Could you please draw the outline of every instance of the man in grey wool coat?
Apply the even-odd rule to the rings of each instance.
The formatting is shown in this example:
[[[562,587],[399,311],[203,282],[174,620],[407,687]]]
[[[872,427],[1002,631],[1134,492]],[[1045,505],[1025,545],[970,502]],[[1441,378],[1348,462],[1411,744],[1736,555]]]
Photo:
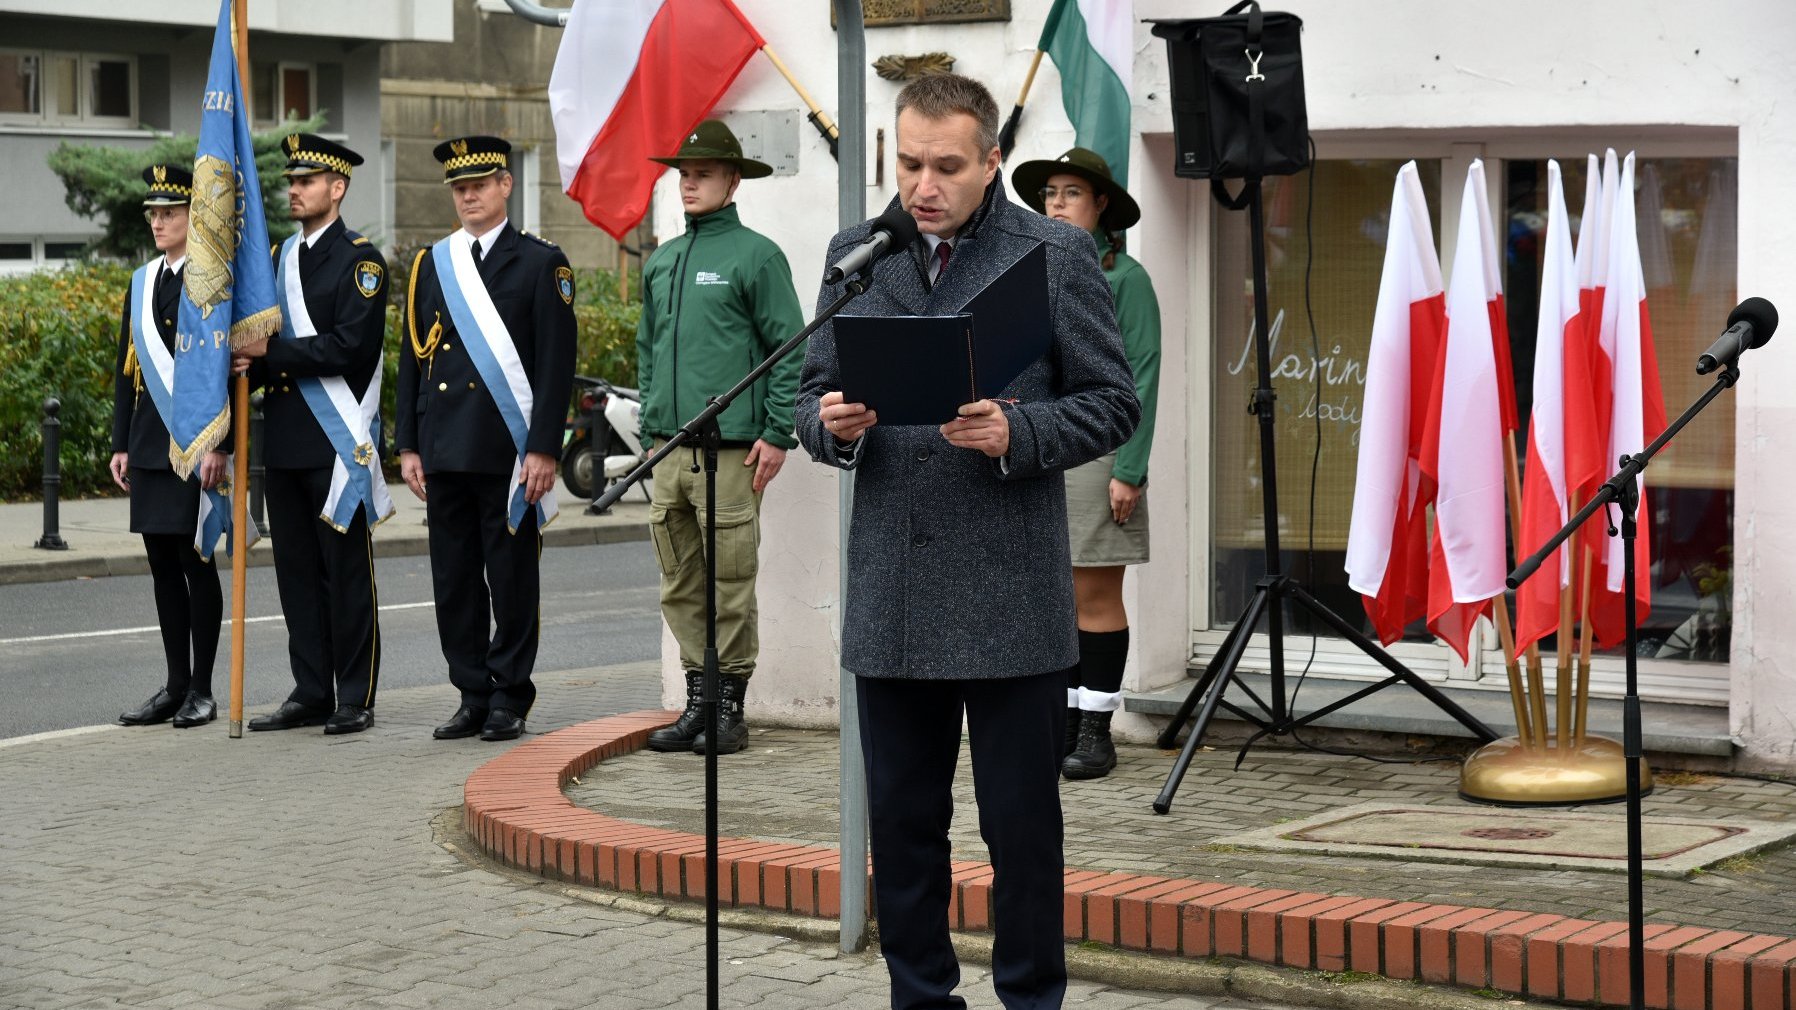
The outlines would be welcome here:
[[[919,239],[875,265],[870,291],[852,304],[858,315],[933,315],[951,312],[1039,243],[1046,245],[1052,339],[1049,352],[1031,365],[996,399],[967,404],[943,426],[883,426],[864,404],[842,402],[832,326],[824,325],[810,342],[796,410],[799,438],[816,460],[857,472],[841,662],[856,675],[870,798],[870,832],[879,927],[895,1010],[964,1007],[949,932],[951,788],[964,717],[968,726],[980,827],[993,861],[994,986],[1007,1010],[1060,1007],[1066,986],[1062,920],[1062,822],[1058,785],[1065,707],[1064,671],[1079,658],[1062,471],[1097,458],[1127,441],[1140,412],[1105,281],[1089,234],[1009,202],[999,176],[998,107],[984,85],[959,75],[936,75],[909,84],[896,100],[898,203],[918,221]],[[831,263],[869,236],[866,223],[836,235],[827,256]],[[823,285],[819,306],[839,296],[841,285]]]

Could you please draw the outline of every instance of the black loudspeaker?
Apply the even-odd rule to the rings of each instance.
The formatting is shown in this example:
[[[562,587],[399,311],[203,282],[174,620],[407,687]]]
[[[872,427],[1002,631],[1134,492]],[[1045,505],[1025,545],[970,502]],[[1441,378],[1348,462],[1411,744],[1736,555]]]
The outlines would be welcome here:
[[[1257,0],[1243,0],[1216,18],[1151,21],[1153,35],[1167,40],[1176,153],[1175,174],[1185,178],[1250,179],[1294,174],[1310,165],[1309,142],[1301,54],[1301,19],[1288,13],[1262,13]]]

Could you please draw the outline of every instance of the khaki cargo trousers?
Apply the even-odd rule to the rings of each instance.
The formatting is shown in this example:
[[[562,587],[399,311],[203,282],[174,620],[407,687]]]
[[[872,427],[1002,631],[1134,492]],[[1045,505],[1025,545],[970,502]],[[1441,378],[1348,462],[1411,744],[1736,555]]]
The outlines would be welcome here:
[[[701,454],[682,445],[654,470],[649,528],[662,577],[660,597],[663,614],[676,639],[684,670],[702,671],[705,645],[705,475],[693,469],[702,459]],[[749,450],[745,448],[720,449],[717,479],[717,636],[720,673],[746,679],[752,675],[758,654],[758,609],[755,589],[758,561],[760,495],[752,491],[753,468],[744,465]]]

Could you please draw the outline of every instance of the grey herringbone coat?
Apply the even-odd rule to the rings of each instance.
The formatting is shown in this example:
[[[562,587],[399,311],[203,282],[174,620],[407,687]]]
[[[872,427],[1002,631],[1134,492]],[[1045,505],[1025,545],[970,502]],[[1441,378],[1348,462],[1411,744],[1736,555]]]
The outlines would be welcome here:
[[[839,387],[833,327],[826,324],[811,338],[796,407],[798,435],[815,460],[856,471],[841,662],[860,676],[932,679],[985,679],[1038,674],[1070,667],[1079,658],[1062,471],[1102,456],[1128,440],[1139,418],[1139,407],[1107,287],[1089,234],[1011,203],[995,179],[978,211],[955,239],[955,251],[940,285],[932,290],[926,276],[923,240],[877,264],[871,289],[847,310],[861,315],[927,315],[951,312],[1039,242],[1046,242],[1050,314],[1055,329],[1051,349],[1005,390],[1012,441],[1006,467],[981,453],[951,446],[933,426],[875,426],[845,459],[819,421],[819,398]],[[832,263],[870,233],[865,224],[838,233],[826,259]],[[840,285],[823,285],[818,310],[840,295]]]

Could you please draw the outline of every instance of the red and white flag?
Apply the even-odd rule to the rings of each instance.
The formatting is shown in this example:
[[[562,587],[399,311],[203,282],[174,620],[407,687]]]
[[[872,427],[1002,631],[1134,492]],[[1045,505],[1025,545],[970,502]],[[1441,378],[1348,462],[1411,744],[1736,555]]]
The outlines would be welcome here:
[[[1584,350],[1576,337],[1584,325],[1571,234],[1559,163],[1548,160],[1548,212],[1543,254],[1530,419],[1517,556],[1531,556],[1570,518],[1570,496],[1566,456],[1567,408],[1574,401],[1568,394],[1566,354],[1573,349]],[[1516,647],[1519,651],[1557,630],[1560,594],[1571,585],[1570,549],[1561,546],[1556,563],[1551,560],[1517,590]],[[1596,193],[1595,161],[1592,157],[1592,194]],[[1588,411],[1588,400],[1581,394],[1575,399]]]
[[[1447,325],[1431,396],[1421,459],[1423,474],[1434,487],[1435,522],[1430,551],[1428,609],[1428,628],[1466,660],[1476,618],[1489,613],[1491,599],[1504,594],[1506,570],[1506,511],[1502,397],[1490,306],[1499,295],[1490,288],[1485,246],[1495,238],[1488,233],[1487,191],[1482,161],[1472,162],[1463,193],[1452,283],[1446,294]]]
[[[713,108],[764,40],[730,0],[581,0],[574,5],[563,34],[548,89],[563,190],[581,206],[588,220],[619,239],[641,222],[649,207],[654,181],[666,168],[647,159],[675,154],[683,139]]]
[[[1483,233],[1482,254],[1485,287],[1489,298],[1487,306],[1497,370],[1497,380],[1503,433],[1507,436],[1519,429],[1519,423],[1506,304],[1502,282],[1502,257],[1499,245],[1499,234],[1494,225],[1489,200],[1479,200],[1479,218]]]
[[[1420,458],[1430,383],[1445,325],[1445,302],[1430,218],[1415,163],[1409,162],[1399,170],[1393,192],[1382,275],[1369,349],[1354,498],[1346,556],[1349,585],[1360,594],[1376,635],[1387,645],[1401,638],[1406,625],[1425,616],[1427,575],[1426,504]]]
[[[1599,348],[1609,367],[1610,404],[1607,460],[1616,465],[1621,457],[1639,452],[1665,429],[1666,421],[1639,249],[1633,187],[1635,158],[1632,152],[1623,160],[1609,233],[1607,276],[1604,288]],[[1638,617],[1643,622],[1650,610],[1649,543],[1650,514],[1642,477],[1635,478],[1641,492],[1639,533],[1635,544]],[[1599,587],[1619,603],[1623,589],[1624,542],[1618,537],[1609,539],[1602,554],[1604,580]],[[1596,630],[1599,643],[1607,630],[1615,639],[1621,636],[1599,623]]]

